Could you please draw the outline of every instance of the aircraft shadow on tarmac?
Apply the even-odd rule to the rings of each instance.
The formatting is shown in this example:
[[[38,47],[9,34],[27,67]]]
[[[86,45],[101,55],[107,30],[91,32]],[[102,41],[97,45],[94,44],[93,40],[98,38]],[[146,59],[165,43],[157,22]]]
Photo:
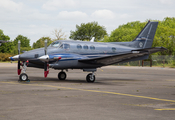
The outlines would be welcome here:
[[[125,78],[127,79],[121,78],[116,79],[118,78],[98,78],[97,81],[96,81],[93,83],[88,83],[83,79],[73,79],[59,80],[56,78],[50,78],[36,77],[37,76],[33,77],[31,75],[29,79],[34,82],[50,82],[65,83],[79,83],[94,84],[109,85],[115,85],[124,86],[124,85],[120,83],[122,82],[129,82],[134,81],[132,82],[137,81],[141,81],[139,80],[133,79],[129,79]],[[13,81],[16,81],[16,79],[13,79]]]

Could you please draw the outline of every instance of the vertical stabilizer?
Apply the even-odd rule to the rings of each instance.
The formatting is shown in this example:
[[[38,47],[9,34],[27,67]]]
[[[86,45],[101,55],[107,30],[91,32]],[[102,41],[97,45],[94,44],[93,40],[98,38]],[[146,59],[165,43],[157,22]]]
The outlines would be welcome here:
[[[153,41],[156,31],[158,24],[158,22],[150,22],[150,20],[142,30],[133,41],[132,47],[136,48],[140,48],[142,49],[147,48],[151,48]]]

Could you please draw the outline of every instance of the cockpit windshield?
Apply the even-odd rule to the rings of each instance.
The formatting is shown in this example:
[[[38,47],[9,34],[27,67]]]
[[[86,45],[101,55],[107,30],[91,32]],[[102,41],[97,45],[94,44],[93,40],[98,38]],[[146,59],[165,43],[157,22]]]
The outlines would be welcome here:
[[[56,41],[52,43],[48,46],[51,47],[60,47],[61,46],[61,42]]]

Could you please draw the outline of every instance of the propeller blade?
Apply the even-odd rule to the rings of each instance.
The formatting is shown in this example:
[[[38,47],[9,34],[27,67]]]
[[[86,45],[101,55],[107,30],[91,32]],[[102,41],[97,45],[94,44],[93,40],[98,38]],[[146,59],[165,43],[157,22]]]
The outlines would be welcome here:
[[[18,75],[22,74],[21,73],[20,64],[20,60],[18,60],[18,64],[17,69],[18,67]],[[18,42],[18,55],[20,55],[20,39]],[[19,59],[19,56],[18,57]]]
[[[44,61],[44,77],[46,78],[49,73],[49,68],[48,65],[49,67],[48,62],[47,60],[49,59],[46,59],[45,63]],[[47,38],[45,41],[45,49],[44,47],[45,57],[47,55],[48,57],[47,52]]]
[[[22,74],[21,73],[20,64],[20,60],[18,60],[18,75]]]
[[[47,62],[45,62],[44,65],[44,77],[46,78],[49,73],[49,66]]]
[[[45,41],[45,50],[44,48],[45,51],[45,55],[47,55],[47,38]]]
[[[18,54],[20,54],[20,39],[18,42]]]

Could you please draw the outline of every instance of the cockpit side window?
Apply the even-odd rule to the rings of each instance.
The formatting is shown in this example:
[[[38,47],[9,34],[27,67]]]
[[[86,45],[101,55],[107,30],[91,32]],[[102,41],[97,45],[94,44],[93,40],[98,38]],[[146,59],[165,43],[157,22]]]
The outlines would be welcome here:
[[[63,48],[63,44],[62,43],[59,47],[59,48]]]
[[[64,44],[64,49],[68,49],[66,50],[70,49],[70,45],[68,44]]]
[[[61,42],[56,41],[51,44],[50,43],[50,47],[59,47],[61,44]]]

